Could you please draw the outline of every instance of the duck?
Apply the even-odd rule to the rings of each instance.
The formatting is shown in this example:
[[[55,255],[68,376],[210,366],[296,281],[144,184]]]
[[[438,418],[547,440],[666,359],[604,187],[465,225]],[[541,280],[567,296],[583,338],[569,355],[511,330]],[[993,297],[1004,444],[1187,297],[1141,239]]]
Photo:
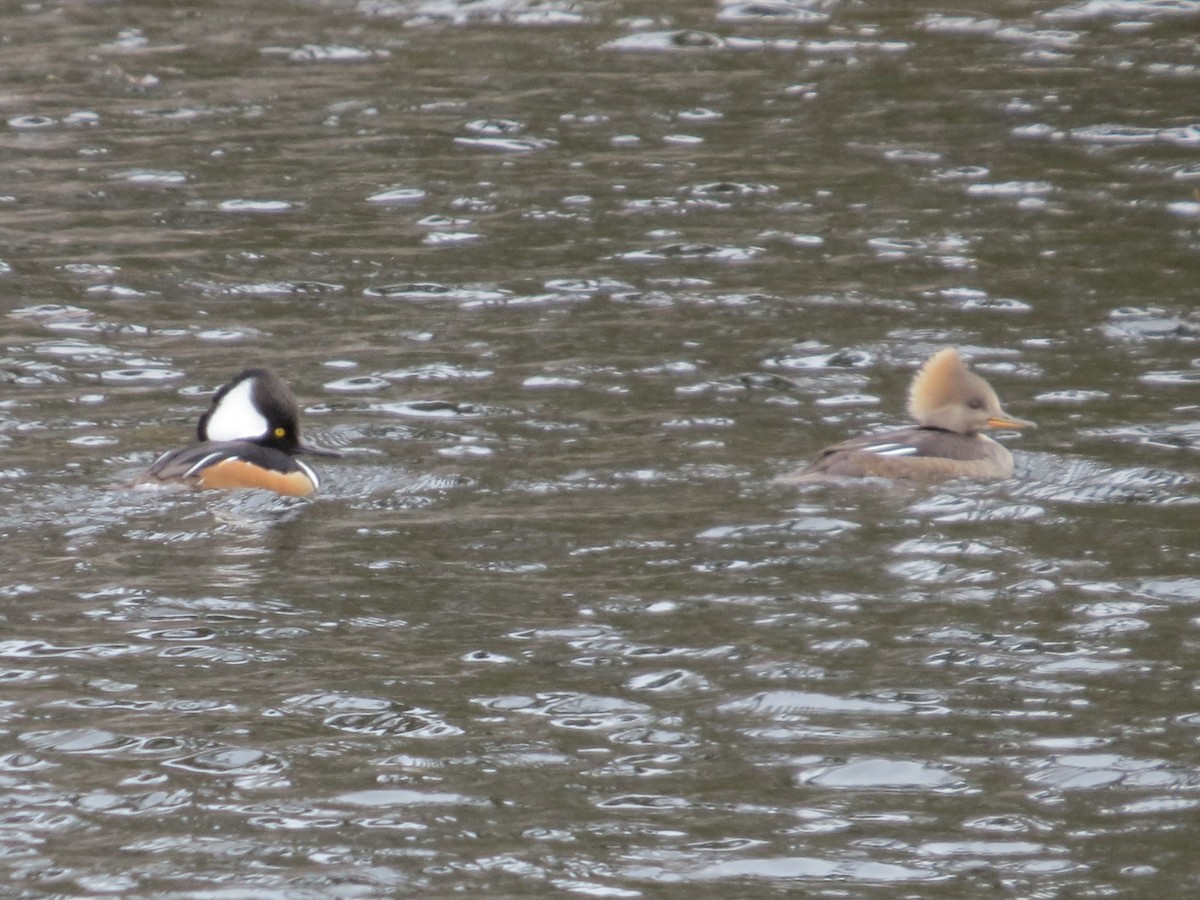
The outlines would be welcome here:
[[[197,441],[190,446],[166,452],[128,486],[182,486],[193,490],[218,489],[262,489],[286,496],[303,497],[316,493],[321,483],[316,471],[297,456],[302,454],[335,457],[341,454],[305,445],[300,440],[298,404],[286,383],[270,368],[252,367],[242,370],[214,394],[209,409],[202,414],[197,425]]]
[[[916,424],[912,427],[864,435],[824,448],[806,467],[782,479],[790,483],[825,482],[861,478],[936,481],[959,477],[983,480],[1010,478],[1015,468],[1010,450],[981,431],[1000,428],[1021,429],[1037,427],[1033,422],[1006,414],[995,391],[982,377],[971,371],[957,350],[951,347],[936,351],[916,372],[909,387],[907,409]]]

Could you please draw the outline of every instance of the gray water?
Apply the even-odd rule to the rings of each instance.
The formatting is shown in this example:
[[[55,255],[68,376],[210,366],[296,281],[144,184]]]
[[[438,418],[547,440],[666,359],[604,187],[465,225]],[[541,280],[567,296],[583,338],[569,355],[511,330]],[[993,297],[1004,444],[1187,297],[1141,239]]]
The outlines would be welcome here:
[[[1182,897],[1198,891],[1200,588],[1200,303],[1200,2],[930,5],[769,0],[755,3],[317,0],[245,4],[29,3],[0,16],[0,310],[0,503],[0,891],[4,896],[329,897],[450,896]],[[904,421],[904,388],[922,358],[954,344],[1037,431],[1000,435],[1018,459],[1015,478],[993,484],[798,490],[775,481],[831,441]],[[324,489],[312,502],[246,494],[167,494],[110,490],[189,437],[211,391],[245,365],[272,364],[301,398],[307,440],[345,455],[318,463]]]

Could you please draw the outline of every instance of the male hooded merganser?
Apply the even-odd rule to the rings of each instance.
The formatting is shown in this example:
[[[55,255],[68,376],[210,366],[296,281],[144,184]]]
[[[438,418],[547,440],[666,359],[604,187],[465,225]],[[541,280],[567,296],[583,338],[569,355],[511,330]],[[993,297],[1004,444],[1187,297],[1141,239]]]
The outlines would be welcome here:
[[[306,496],[316,491],[320,483],[315,470],[294,456],[301,453],[338,457],[335,452],[307,447],[300,443],[297,403],[287,385],[271,370],[264,368],[247,368],[218,390],[213,398],[211,407],[201,416],[197,428],[198,443],[183,449],[165,453],[132,484],[183,484],[195,490],[212,489],[259,488],[290,496]]]
[[[828,481],[843,478],[868,477],[933,480],[964,476],[979,479],[1005,478],[1013,473],[1013,458],[1006,448],[978,431],[991,428],[1016,428],[1037,427],[1031,422],[1013,417],[1003,411],[996,393],[984,379],[970,371],[956,350],[948,347],[931,356],[914,376],[909,391],[908,410],[918,426],[862,436],[826,448],[805,469],[783,480],[794,482]]]

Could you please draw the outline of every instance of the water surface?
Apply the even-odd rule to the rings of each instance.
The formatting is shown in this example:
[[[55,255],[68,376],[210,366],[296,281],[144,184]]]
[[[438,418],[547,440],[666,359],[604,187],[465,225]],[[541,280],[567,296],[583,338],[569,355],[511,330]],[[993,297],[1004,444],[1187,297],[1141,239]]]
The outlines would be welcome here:
[[[1200,4],[1096,2],[945,7],[836,3],[338,2],[211,6],[34,4],[4,16],[0,223],[2,572],[0,580],[0,865],[12,896],[499,896],[850,895],[1181,896],[1196,888],[1198,573],[1200,114],[1193,35]],[[906,380],[925,356],[956,344],[1036,432],[1000,435],[1017,457],[1016,477],[999,483],[799,490],[775,481],[832,440],[902,422]],[[319,463],[324,491],[314,500],[110,491],[191,434],[212,390],[248,363],[272,364],[297,390],[308,440],[345,454]]]

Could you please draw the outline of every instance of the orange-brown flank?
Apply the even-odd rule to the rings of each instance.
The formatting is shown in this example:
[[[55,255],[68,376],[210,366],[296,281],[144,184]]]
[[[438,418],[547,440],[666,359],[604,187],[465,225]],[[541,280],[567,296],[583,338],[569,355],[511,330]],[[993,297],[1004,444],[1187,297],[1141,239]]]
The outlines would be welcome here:
[[[227,489],[250,488],[266,489],[287,496],[306,496],[314,492],[314,485],[304,471],[281,473],[235,459],[226,459],[206,468],[199,474],[198,485],[205,489]]]

